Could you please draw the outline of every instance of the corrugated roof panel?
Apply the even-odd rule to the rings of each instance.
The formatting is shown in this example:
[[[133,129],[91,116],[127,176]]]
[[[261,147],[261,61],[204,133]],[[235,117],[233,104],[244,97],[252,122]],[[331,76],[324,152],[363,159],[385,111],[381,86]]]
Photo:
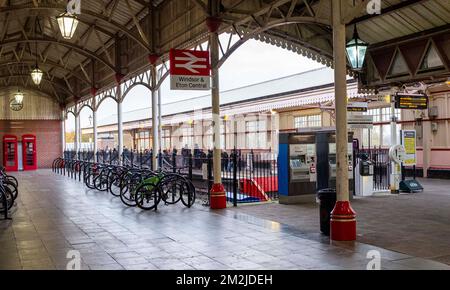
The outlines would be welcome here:
[[[447,5],[443,5],[446,3],[441,3],[446,1],[444,1],[429,1],[423,4],[423,5],[429,9],[434,15],[442,21],[449,25],[450,21],[450,17],[449,16],[450,12],[450,8],[448,4],[449,1],[447,1]]]
[[[428,5],[422,5],[419,10],[418,8],[412,7],[411,10],[414,10],[416,14],[420,15],[423,19],[426,19],[430,26],[433,27],[437,27],[445,25],[447,22],[437,14],[436,14],[434,10],[429,8]]]
[[[403,19],[409,23],[416,30],[413,32],[418,32],[426,30],[433,28],[433,25],[430,20],[426,17],[424,17],[422,13],[423,8],[422,6],[420,7],[414,7],[406,8],[396,13],[398,18],[399,17]],[[418,11],[422,11],[420,13],[416,12]],[[392,25],[391,21],[388,23]],[[397,26],[395,29],[398,30]]]
[[[358,30],[362,39],[371,44],[374,44],[417,33],[445,25],[450,23],[450,0],[428,0],[414,3],[393,12],[383,14],[358,23]],[[382,5],[383,9],[395,5],[399,4],[403,1],[388,1],[384,0]],[[348,33],[351,31],[349,27]]]

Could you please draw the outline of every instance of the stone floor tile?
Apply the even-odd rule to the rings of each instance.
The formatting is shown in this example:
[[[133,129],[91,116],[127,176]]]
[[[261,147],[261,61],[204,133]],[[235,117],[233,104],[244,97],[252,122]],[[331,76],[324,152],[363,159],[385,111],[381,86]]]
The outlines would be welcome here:
[[[143,257],[138,256],[138,257],[120,258],[115,259],[117,262],[123,266],[128,266],[132,265],[143,264],[148,263],[147,259]]]
[[[138,264],[128,265],[124,266],[126,270],[158,270],[158,268],[154,265],[150,263],[145,263],[143,264]]]
[[[121,265],[117,263],[112,263],[114,264],[98,265],[91,265],[88,267],[92,270],[124,270],[125,268]]]
[[[329,239],[318,232],[318,205],[307,205],[301,206],[272,204],[233,208],[214,213],[201,206],[186,209],[177,205],[160,207],[159,212],[143,212],[135,208],[125,208],[120,201],[108,194],[86,189],[82,183],[46,170],[40,170],[32,173],[23,172],[17,173],[21,187],[18,203],[14,209],[12,221],[0,222],[0,269],[66,269],[68,261],[67,254],[70,250],[78,250],[82,260],[81,269],[103,270],[108,269],[148,270],[159,269],[191,270],[262,269],[365,269],[367,262],[366,253],[371,250],[378,250],[382,258],[381,269],[447,269],[446,265],[437,262],[450,263],[450,232],[440,221],[449,221],[447,194],[437,196],[438,185],[430,193],[381,199],[355,200],[353,204],[358,213],[358,242],[330,244]],[[424,208],[424,204],[442,209],[430,216]],[[424,213],[421,217],[413,214],[411,208],[419,209]],[[409,252],[436,260],[412,257]],[[443,186],[450,187],[450,183],[441,182]],[[374,242],[375,247],[366,242]],[[394,205],[398,212],[392,210]]]

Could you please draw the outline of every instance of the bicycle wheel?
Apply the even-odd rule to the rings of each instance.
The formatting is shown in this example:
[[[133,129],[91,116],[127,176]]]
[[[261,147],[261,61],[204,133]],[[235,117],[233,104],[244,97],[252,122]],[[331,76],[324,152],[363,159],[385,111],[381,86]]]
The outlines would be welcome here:
[[[161,197],[164,202],[169,205],[175,204],[179,202],[181,200],[181,196],[184,190],[183,188],[183,184],[181,181],[180,176],[172,175],[165,175],[159,184],[159,186],[161,190]]]
[[[137,206],[135,199],[135,189],[134,191],[135,186],[131,183],[129,179],[125,179],[127,180],[122,181],[120,191],[120,198],[122,202],[126,205],[130,207],[133,207]]]
[[[18,187],[18,181],[14,176],[8,175],[6,177],[7,180],[13,183],[15,187]]]
[[[144,210],[150,210],[154,209],[156,210],[159,203],[161,199],[161,191],[158,185],[153,183],[148,182],[144,182],[137,187],[135,191],[135,200],[138,207]]]
[[[6,187],[4,187],[4,189],[0,191],[0,213],[4,213],[5,209],[5,204],[6,206],[6,210],[8,210],[9,211],[12,207],[14,203],[14,199],[12,194],[10,190]]]
[[[90,189],[95,189],[94,182],[95,177],[93,173],[91,172],[90,172],[86,175],[85,180],[85,182],[86,186]]]
[[[8,180],[7,180],[3,182],[4,187],[9,189],[12,195],[14,200],[16,200],[18,195],[18,190],[16,185],[12,182]]]
[[[195,203],[196,197],[196,191],[194,185],[190,181],[185,178],[184,177],[184,182],[183,191],[181,194],[181,200],[184,205],[189,208]]]
[[[110,177],[108,188],[109,186],[109,192],[114,196],[118,197],[120,196],[120,192],[121,180],[120,176],[116,175],[114,175],[111,179]]]
[[[99,191],[106,191],[107,189],[107,183],[108,185],[107,177],[103,174],[105,173],[101,173],[101,174],[96,177],[95,176],[94,183],[94,187]]]

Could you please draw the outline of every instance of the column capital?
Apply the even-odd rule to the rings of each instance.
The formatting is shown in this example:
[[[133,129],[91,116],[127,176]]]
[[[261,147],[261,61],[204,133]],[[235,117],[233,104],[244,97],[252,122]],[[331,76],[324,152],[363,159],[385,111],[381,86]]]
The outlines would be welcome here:
[[[117,84],[120,84],[122,80],[125,76],[124,74],[120,73],[116,73],[115,75],[115,79]]]
[[[78,95],[75,95],[73,96],[75,104],[78,104],[81,99],[82,98]]]
[[[220,27],[222,23],[222,19],[218,17],[215,17],[211,16],[206,19],[206,25],[208,28],[209,32],[213,33],[217,32]]]
[[[92,97],[95,97],[97,93],[98,89],[96,87],[92,87],[90,90],[90,93]]]
[[[148,55],[148,60],[150,64],[154,66],[154,64],[155,66],[160,57],[158,54],[154,53]]]

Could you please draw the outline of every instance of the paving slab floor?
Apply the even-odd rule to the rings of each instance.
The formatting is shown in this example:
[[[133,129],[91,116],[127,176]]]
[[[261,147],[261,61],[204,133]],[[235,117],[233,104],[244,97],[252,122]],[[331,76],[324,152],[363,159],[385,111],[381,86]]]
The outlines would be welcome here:
[[[284,209],[298,213],[302,208],[270,205],[213,211],[199,205],[189,209],[181,205],[161,206],[157,212],[125,207],[119,199],[107,193],[87,189],[81,182],[54,173],[50,170],[40,170],[33,172],[21,172],[16,174],[20,183],[19,197],[12,213],[12,221],[0,220],[0,269],[66,269],[75,254],[81,257],[81,268],[96,270],[145,269],[149,270],[164,269],[310,269],[366,269],[369,261],[367,254],[371,249],[381,252],[381,269],[450,269],[449,265],[373,246],[363,242],[330,244],[329,239],[316,233],[305,233],[302,227],[280,222],[285,216]],[[430,225],[435,213],[426,211]],[[373,227],[359,233],[377,233]],[[383,214],[383,206],[373,205]],[[273,212],[277,207],[281,210],[278,215]],[[316,211],[311,207],[311,215],[315,217]],[[261,212],[272,213],[258,217]],[[387,219],[392,224],[400,223]],[[406,224],[408,217],[402,217]],[[364,200],[361,204],[372,203]],[[279,214],[282,218],[275,219]]]
[[[357,213],[357,230],[359,242],[373,245],[394,251],[417,257],[429,259],[450,265],[450,180],[428,179],[419,179],[425,190],[421,192],[411,194],[389,195],[390,194],[373,197],[355,198],[352,202],[352,207]],[[283,205],[276,203],[240,207],[232,210],[239,212],[289,225],[297,229],[306,235],[316,235],[319,225],[318,204],[288,205]]]

